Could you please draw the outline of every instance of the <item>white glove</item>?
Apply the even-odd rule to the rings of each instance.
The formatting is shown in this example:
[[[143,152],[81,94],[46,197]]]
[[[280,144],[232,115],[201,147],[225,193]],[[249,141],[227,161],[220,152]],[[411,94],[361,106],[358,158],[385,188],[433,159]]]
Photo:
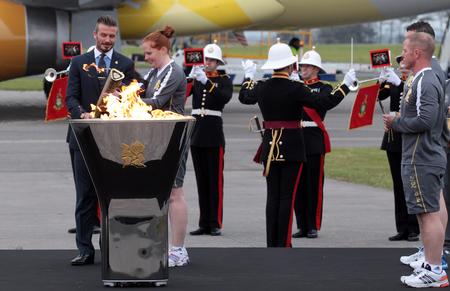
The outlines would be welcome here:
[[[245,78],[247,78],[254,79],[254,78],[256,71],[256,63],[250,60],[245,60],[247,61],[242,61],[242,66],[244,70],[245,74]]]
[[[357,81],[356,74],[355,70],[352,68],[345,74],[343,82],[343,83],[348,86],[346,87],[350,87],[354,86]]]
[[[392,84],[396,86],[399,86],[401,82],[401,80],[396,73],[395,73],[393,68],[384,68],[381,72],[379,77],[380,83],[385,82]]]
[[[193,78],[200,82],[204,85],[205,85],[207,81],[207,77],[205,71],[199,66],[194,66],[192,69],[191,74],[193,70],[194,71],[193,76]]]
[[[189,72],[188,78],[193,79],[195,79],[195,74],[196,72],[195,67],[197,66],[193,66],[191,69],[190,74]]]
[[[289,79],[295,81],[300,81],[300,77],[299,76],[298,71],[293,71],[290,76]]]

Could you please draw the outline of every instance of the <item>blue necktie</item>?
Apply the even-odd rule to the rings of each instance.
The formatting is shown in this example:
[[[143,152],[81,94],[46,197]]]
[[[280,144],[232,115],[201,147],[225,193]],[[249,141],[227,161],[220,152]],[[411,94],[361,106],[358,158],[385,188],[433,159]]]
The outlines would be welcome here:
[[[98,67],[101,68],[105,68],[106,70],[106,66],[105,57],[106,56],[103,52],[100,56],[100,58],[98,63]]]

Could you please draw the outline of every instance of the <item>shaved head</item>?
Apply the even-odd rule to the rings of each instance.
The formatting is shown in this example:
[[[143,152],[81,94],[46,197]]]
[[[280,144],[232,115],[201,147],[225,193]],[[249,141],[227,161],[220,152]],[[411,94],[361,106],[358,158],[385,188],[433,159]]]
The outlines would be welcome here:
[[[410,34],[406,37],[405,41],[407,41],[409,46],[413,50],[417,49],[423,52],[425,58],[430,59],[431,59],[434,53],[435,47],[434,39],[430,34],[423,32],[415,32]]]

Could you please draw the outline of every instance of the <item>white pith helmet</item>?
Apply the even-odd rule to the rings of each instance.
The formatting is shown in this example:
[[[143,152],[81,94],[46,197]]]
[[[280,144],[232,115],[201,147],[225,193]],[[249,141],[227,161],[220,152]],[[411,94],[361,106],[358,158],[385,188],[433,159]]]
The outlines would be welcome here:
[[[298,61],[297,57],[293,55],[291,48],[285,43],[277,43],[273,45],[269,48],[268,58],[265,64],[260,69],[280,69],[288,66]]]
[[[213,43],[214,44],[209,44],[204,47],[204,58],[209,58],[214,59],[219,61],[219,65],[224,65],[225,63],[222,57],[222,53],[221,49],[217,44]]]
[[[311,65],[319,68],[320,70],[325,71],[323,67],[322,68],[321,58],[319,54],[314,50],[310,50],[306,52],[305,52],[301,59],[299,63],[299,65]]]

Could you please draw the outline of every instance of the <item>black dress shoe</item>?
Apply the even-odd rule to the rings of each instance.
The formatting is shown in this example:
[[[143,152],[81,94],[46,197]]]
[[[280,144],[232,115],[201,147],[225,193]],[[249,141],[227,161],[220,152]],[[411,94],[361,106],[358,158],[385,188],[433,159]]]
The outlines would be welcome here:
[[[210,234],[210,230],[203,228],[197,228],[199,229],[190,232],[190,235],[199,235]]]
[[[306,237],[306,233],[305,233],[301,230],[299,228],[299,230],[291,236],[294,238],[299,238]]]
[[[397,234],[388,238],[390,242],[391,241],[397,241],[406,240],[408,237],[408,235],[404,233],[397,233]]]
[[[68,233],[75,234],[76,232],[76,228],[74,227],[72,228],[70,228],[68,229]]]
[[[93,264],[94,262],[94,255],[83,255],[79,254],[78,256],[71,260],[71,265],[73,266],[77,266]]]
[[[309,238],[316,238],[318,237],[318,233],[317,230],[313,229],[308,231],[307,236]]]
[[[409,233],[406,240],[412,242],[418,241],[419,239],[419,235],[416,233]]]
[[[220,236],[221,234],[221,230],[218,228],[212,228],[210,232],[210,235],[213,236]]]

